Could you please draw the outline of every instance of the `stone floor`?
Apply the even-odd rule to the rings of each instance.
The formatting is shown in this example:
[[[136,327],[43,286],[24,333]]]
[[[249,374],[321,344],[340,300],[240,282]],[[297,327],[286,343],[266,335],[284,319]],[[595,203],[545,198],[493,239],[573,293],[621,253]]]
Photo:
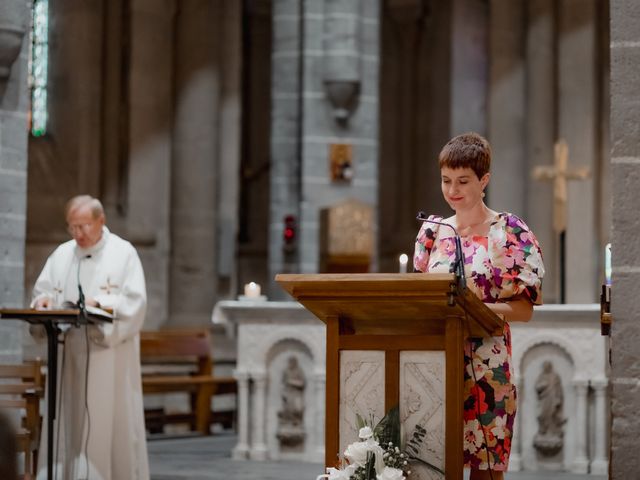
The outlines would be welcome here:
[[[314,480],[322,471],[322,465],[302,462],[261,462],[235,461],[230,458],[230,451],[236,441],[235,434],[223,433],[207,437],[195,437],[176,439],[152,439],[148,444],[151,473],[151,480]],[[555,474],[548,472],[518,472],[505,475],[506,480],[605,480],[607,476],[562,474]]]

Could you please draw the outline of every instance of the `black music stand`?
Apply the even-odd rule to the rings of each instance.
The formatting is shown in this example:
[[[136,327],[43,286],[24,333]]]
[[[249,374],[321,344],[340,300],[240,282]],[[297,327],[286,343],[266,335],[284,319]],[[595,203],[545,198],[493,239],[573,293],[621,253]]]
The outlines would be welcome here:
[[[61,331],[59,326],[64,324],[77,326],[89,324],[98,324],[108,322],[112,322],[113,318],[108,312],[99,313],[94,310],[82,312],[80,309],[72,308],[71,309],[51,310],[21,309],[0,309],[0,318],[8,320],[22,320],[35,325],[43,325],[47,333],[47,367],[48,371],[47,400],[47,479],[52,480],[53,476],[53,427],[56,409],[57,389],[57,376],[58,336]]]

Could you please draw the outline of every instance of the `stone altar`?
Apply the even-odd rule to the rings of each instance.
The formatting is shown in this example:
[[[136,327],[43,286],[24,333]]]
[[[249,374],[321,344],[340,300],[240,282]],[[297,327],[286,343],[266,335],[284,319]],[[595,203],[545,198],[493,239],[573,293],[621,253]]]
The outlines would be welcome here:
[[[244,301],[219,301],[214,308],[212,318],[213,324],[224,325],[228,338],[237,343],[237,359],[234,375],[238,381],[238,442],[232,453],[233,458],[259,460],[297,459],[305,461],[320,462],[324,460],[325,365],[325,341],[324,324],[296,302]],[[291,364],[295,363],[306,383],[301,393],[302,408],[291,406],[301,411],[302,421],[294,448],[282,443],[282,424],[283,396],[291,396],[282,380]]]
[[[511,322],[513,355],[513,360],[518,390],[518,408],[509,470],[554,470],[578,473],[607,474],[608,466],[609,424],[609,400],[608,337],[600,336],[599,317],[599,304],[564,304],[535,307],[533,319],[527,323]],[[549,458],[538,455],[534,445],[535,437],[538,431],[538,401],[535,385],[545,363],[549,361],[560,378],[563,390],[563,414],[566,419],[563,429],[563,448],[559,455]]]
[[[558,470],[579,473],[606,474],[608,468],[609,422],[608,338],[601,337],[599,327],[599,304],[580,305],[547,305],[535,308],[532,320],[527,323],[511,322],[514,367],[518,389],[518,409],[510,465],[512,471]],[[305,418],[306,437],[304,452],[293,457],[322,462],[324,447],[325,336],[323,324],[296,302],[249,302],[223,301],[215,305],[213,323],[224,325],[230,338],[237,342],[238,350],[236,373],[239,382],[238,443],[233,453],[234,457],[251,459],[282,458],[277,439],[277,413],[282,404],[278,387],[288,358],[294,354],[305,372],[307,380]],[[538,430],[538,403],[535,384],[545,361],[549,361],[560,378],[563,389],[563,414],[566,419],[561,456],[550,461],[537,455],[533,440]]]

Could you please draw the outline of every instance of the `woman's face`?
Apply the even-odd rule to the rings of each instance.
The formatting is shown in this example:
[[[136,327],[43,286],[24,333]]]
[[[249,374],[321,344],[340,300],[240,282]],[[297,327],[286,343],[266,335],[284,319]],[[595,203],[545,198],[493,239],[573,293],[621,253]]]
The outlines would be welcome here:
[[[469,209],[475,206],[482,201],[482,193],[489,181],[490,173],[486,173],[480,180],[471,168],[462,168],[452,169],[444,166],[441,170],[441,186],[444,198],[453,210],[457,211]]]

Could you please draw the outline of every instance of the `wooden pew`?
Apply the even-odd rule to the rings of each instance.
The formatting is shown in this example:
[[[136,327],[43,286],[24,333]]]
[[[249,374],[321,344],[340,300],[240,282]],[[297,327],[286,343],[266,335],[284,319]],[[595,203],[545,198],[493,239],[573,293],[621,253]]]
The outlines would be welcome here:
[[[184,414],[170,414],[163,411],[146,410],[145,415],[148,430],[152,433],[162,429],[167,423],[188,423],[192,430],[206,435],[210,433],[210,426],[212,417],[211,406],[211,397],[217,394],[236,392],[236,380],[232,377],[213,377],[213,365],[209,330],[204,329],[145,331],[141,332],[140,339],[141,344],[142,384],[144,394],[161,394],[179,392],[189,393],[191,402],[191,412]]]
[[[0,365],[0,380],[0,410],[16,409],[20,411],[22,422],[21,426],[16,433],[16,439],[17,451],[24,454],[24,479],[34,478],[36,471],[41,428],[41,419],[39,411],[39,403],[44,394],[45,376],[42,372],[42,362],[39,358],[22,364]]]

